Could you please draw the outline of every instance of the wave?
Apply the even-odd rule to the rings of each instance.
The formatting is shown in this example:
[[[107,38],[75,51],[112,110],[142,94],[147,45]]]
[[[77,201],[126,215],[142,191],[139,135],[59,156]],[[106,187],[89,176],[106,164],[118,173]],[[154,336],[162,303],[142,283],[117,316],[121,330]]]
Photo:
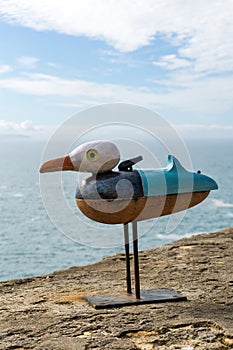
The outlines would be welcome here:
[[[25,197],[24,196],[24,194],[20,192],[12,194],[12,197],[19,198]]]
[[[167,233],[159,234],[161,233],[156,234],[156,238],[160,240],[177,240],[183,238],[190,237],[190,236],[202,233],[204,232],[187,232],[183,234],[172,233],[166,234]]]
[[[37,217],[32,217],[30,220],[30,222],[38,221],[40,218],[39,216],[35,216]]]
[[[229,208],[233,208],[233,204],[231,203],[226,203],[221,200],[216,199],[212,199],[212,201],[215,205],[216,207]]]

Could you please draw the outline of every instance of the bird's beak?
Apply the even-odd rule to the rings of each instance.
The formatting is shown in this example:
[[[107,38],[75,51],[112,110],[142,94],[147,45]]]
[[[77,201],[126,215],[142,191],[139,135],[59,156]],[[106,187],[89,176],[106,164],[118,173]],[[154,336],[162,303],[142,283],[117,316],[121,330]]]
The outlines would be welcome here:
[[[51,172],[61,171],[74,170],[74,166],[71,160],[69,155],[66,155],[68,156],[52,159],[47,161],[41,165],[40,170],[39,168],[40,173]]]

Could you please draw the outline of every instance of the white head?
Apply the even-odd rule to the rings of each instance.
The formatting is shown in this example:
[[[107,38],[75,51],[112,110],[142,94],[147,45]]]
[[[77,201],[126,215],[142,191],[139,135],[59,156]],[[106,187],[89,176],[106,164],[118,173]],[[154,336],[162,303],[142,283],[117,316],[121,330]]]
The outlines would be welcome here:
[[[80,145],[67,155],[63,157],[59,158],[52,159],[46,162],[41,166],[40,171],[42,173],[47,172],[62,171],[69,170],[83,172],[88,172],[95,173],[106,172],[112,170],[116,166],[120,159],[120,154],[118,149],[113,143],[106,141],[93,141]]]

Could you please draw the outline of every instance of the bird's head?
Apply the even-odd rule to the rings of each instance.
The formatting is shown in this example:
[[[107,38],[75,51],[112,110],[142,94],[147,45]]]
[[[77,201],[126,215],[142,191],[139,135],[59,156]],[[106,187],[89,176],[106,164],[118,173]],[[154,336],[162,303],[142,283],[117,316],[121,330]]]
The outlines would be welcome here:
[[[113,143],[106,141],[95,141],[82,144],[76,148],[67,155],[62,157],[49,160],[42,164],[40,168],[40,173],[60,171],[67,171],[67,170],[83,172],[100,173],[106,172],[112,170],[118,163],[120,159],[120,154],[118,149]]]

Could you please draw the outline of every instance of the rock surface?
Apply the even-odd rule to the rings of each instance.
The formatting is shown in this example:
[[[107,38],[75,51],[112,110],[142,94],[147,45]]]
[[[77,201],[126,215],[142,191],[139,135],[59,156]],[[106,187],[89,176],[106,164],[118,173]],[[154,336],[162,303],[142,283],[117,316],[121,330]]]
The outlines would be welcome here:
[[[233,227],[219,232],[194,236],[161,247],[141,252],[140,257],[141,289],[166,288],[171,288],[181,293],[187,297],[188,301],[176,303],[166,303],[132,306],[100,310],[96,310],[83,300],[83,296],[122,291],[125,289],[125,265],[124,254],[118,254],[104,259],[100,262],[93,265],[82,267],[73,267],[67,270],[56,272],[46,276],[15,280],[0,283],[0,349],[47,349],[51,350],[88,349],[114,349],[118,350],[135,349],[145,350],[160,349],[181,349],[185,350],[200,349],[233,349]]]

